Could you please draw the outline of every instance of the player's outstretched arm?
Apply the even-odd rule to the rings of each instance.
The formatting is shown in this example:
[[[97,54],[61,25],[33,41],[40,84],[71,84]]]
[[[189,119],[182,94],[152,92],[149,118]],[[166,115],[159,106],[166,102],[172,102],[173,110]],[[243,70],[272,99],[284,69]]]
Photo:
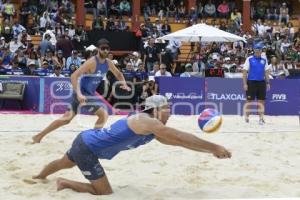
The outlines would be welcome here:
[[[158,120],[150,118],[149,119],[145,119],[143,120],[147,120],[143,123],[145,128],[149,132],[155,134],[156,138],[163,143],[166,144],[177,146],[181,146],[185,148],[193,150],[202,152],[211,153],[215,156],[219,158],[230,158],[231,156],[231,152],[230,152],[223,147],[219,145],[203,140],[189,133],[185,132],[166,126]]]

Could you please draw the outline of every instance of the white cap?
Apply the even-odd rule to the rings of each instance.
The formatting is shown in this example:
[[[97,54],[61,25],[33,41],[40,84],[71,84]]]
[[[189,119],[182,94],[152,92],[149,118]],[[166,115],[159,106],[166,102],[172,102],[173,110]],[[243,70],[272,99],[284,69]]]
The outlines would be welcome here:
[[[224,61],[230,61],[231,60],[230,57],[225,57]]]
[[[163,106],[168,105],[168,102],[166,97],[161,95],[154,95],[152,96],[151,96],[147,98],[146,98],[145,102],[145,106],[144,110],[148,110],[154,108],[158,108]]]
[[[218,55],[214,54],[212,56],[213,61],[214,60],[218,60]]]
[[[34,60],[30,60],[32,61],[29,61],[28,66],[32,65],[36,65]]]
[[[118,65],[119,64],[117,60],[112,60],[112,61],[114,65]]]
[[[1,40],[5,40],[5,38],[3,37],[0,38]]]
[[[139,56],[139,53],[138,52],[134,52],[131,54],[137,57]]]

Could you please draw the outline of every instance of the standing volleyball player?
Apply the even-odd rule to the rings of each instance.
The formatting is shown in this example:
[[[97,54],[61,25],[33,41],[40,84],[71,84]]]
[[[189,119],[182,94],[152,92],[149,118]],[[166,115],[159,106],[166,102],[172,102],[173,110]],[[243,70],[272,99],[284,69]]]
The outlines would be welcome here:
[[[245,120],[248,124],[249,120],[249,115],[250,113],[248,108],[257,98],[258,102],[259,124],[262,125],[265,123],[264,118],[265,102],[266,94],[266,90],[270,90],[269,74],[270,72],[267,62],[267,59],[261,56],[262,50],[264,46],[262,42],[259,42],[253,45],[254,55],[247,58],[244,65],[243,76],[243,87],[246,92],[247,100],[246,104],[244,108]]]
[[[47,127],[41,132],[34,136],[33,137],[33,143],[39,143],[47,134],[56,129],[62,126],[70,123],[80,109],[81,106],[86,108],[88,111],[93,113],[99,117],[95,124],[95,128],[102,128],[106,122],[108,118],[108,114],[106,110],[102,107],[98,97],[95,96],[96,89],[109,70],[113,73],[118,80],[122,82],[122,88],[129,91],[130,89],[126,83],[123,75],[107,57],[110,49],[109,45],[109,41],[105,39],[100,39],[97,44],[98,48],[98,54],[94,56],[89,59],[78,69],[71,75],[71,81],[73,88],[73,93],[71,107],[61,118],[54,121]]]

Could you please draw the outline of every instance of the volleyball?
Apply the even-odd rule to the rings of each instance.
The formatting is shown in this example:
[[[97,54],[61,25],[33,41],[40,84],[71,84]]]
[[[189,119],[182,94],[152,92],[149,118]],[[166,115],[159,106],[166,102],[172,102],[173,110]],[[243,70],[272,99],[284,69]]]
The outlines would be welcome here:
[[[213,133],[217,131],[220,127],[222,123],[222,117],[218,111],[214,109],[209,108],[204,110],[200,113],[200,115],[198,119],[198,124],[201,130],[206,133]]]

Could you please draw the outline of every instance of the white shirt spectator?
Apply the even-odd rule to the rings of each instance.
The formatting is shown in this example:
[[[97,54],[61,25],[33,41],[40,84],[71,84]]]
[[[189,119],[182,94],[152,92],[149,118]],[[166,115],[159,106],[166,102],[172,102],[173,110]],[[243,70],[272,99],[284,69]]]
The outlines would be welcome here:
[[[58,76],[54,73],[49,76],[50,77],[59,77],[61,78],[66,77],[64,75],[60,74]]]
[[[161,71],[157,71],[155,74],[155,77],[165,76],[168,77],[172,77],[171,73],[167,71],[165,71],[165,74],[162,74]]]
[[[12,28],[14,37],[16,37],[21,33],[22,33],[23,30],[27,30],[20,24],[15,24],[15,26],[14,24]]]
[[[10,42],[9,45],[10,52],[15,53],[16,49],[17,51],[18,49],[22,44],[21,43],[17,41],[17,42],[13,40],[13,41]]]
[[[45,38],[45,35],[48,34],[52,37],[51,38],[50,41],[52,45],[56,46],[57,41],[56,38],[55,34],[54,34],[53,30],[47,30],[43,35],[43,39],[42,40],[46,39]]]
[[[166,48],[170,49],[172,53],[177,53],[179,47],[180,48],[182,46],[181,41],[180,41],[176,39],[172,39],[171,41],[170,39],[168,46]]]

